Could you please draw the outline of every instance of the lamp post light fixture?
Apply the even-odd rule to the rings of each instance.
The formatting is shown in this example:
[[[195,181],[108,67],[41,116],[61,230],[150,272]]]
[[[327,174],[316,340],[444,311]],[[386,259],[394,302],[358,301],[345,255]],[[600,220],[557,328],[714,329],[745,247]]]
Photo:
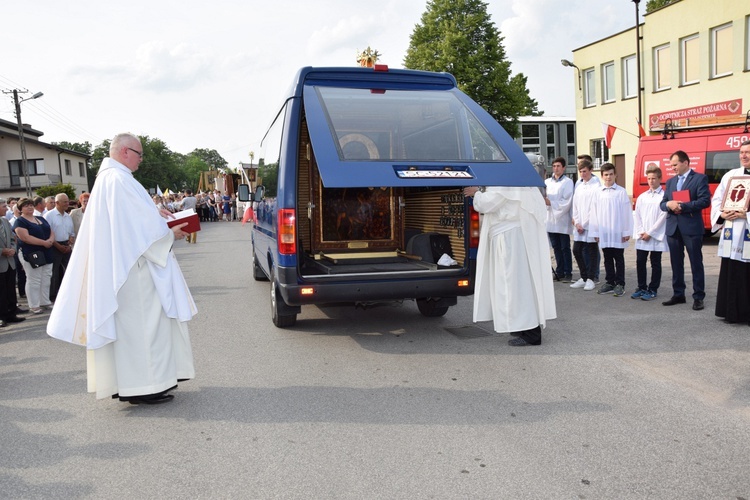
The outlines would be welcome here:
[[[572,67],[576,69],[578,73],[579,92],[581,89],[582,91],[581,73],[580,69],[574,64],[568,60],[566,59],[561,59],[561,64],[566,67]]]
[[[43,92],[38,92],[32,95],[31,97],[19,100],[18,95],[18,89],[14,89],[13,92],[19,137],[22,159],[22,170],[24,177],[27,198],[32,198],[32,192],[28,170],[27,159],[21,112],[20,103],[29,100],[36,99],[43,96]]]

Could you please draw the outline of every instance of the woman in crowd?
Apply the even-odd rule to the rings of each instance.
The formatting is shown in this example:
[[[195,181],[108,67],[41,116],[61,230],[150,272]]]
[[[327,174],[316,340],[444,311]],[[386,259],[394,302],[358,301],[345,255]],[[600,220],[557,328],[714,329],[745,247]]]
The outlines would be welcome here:
[[[52,304],[49,297],[53,258],[51,248],[55,240],[55,235],[45,218],[34,216],[34,208],[33,201],[28,198],[23,198],[17,203],[22,215],[16,219],[13,228],[18,238],[20,251],[19,258],[26,275],[26,281],[25,290],[31,312],[39,315],[45,309],[52,309]],[[34,253],[43,255],[44,263],[35,268],[29,260]]]

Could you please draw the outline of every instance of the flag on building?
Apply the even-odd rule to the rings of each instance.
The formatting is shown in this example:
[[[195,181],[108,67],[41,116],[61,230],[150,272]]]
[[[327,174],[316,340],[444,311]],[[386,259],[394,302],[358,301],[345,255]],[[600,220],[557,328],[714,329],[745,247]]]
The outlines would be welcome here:
[[[605,140],[605,144],[608,149],[611,149],[611,142],[616,129],[613,125],[611,125],[601,122],[603,132]]]
[[[642,126],[640,120],[636,119],[638,126],[638,128],[639,138],[647,136],[647,134],[643,127]]]

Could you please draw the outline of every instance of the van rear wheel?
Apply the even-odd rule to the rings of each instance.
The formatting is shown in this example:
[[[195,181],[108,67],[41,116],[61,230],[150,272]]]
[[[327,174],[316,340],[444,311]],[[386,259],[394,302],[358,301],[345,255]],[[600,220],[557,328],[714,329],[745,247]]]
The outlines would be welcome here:
[[[283,298],[280,293],[276,284],[274,272],[272,268],[269,280],[270,282],[271,314],[274,325],[280,328],[285,328],[294,326],[297,318],[297,314],[282,314],[282,311],[285,305]]]
[[[416,300],[417,306],[421,314],[427,317],[440,317],[446,314],[450,306],[440,305],[442,304],[438,301],[423,298]]]

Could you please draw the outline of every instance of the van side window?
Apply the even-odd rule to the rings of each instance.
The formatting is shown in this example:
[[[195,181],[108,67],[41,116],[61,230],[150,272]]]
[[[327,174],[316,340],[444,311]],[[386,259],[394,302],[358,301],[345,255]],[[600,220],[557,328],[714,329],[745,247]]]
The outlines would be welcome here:
[[[265,187],[265,197],[277,197],[277,192],[280,154],[283,130],[287,108],[287,102],[282,107],[262,141],[261,146],[261,154],[259,158],[259,168],[258,173],[259,179],[259,183]]]
[[[719,152],[707,152],[706,159],[705,173],[709,179],[709,183],[720,183],[724,174],[738,166],[737,153],[736,151],[723,151]]]

